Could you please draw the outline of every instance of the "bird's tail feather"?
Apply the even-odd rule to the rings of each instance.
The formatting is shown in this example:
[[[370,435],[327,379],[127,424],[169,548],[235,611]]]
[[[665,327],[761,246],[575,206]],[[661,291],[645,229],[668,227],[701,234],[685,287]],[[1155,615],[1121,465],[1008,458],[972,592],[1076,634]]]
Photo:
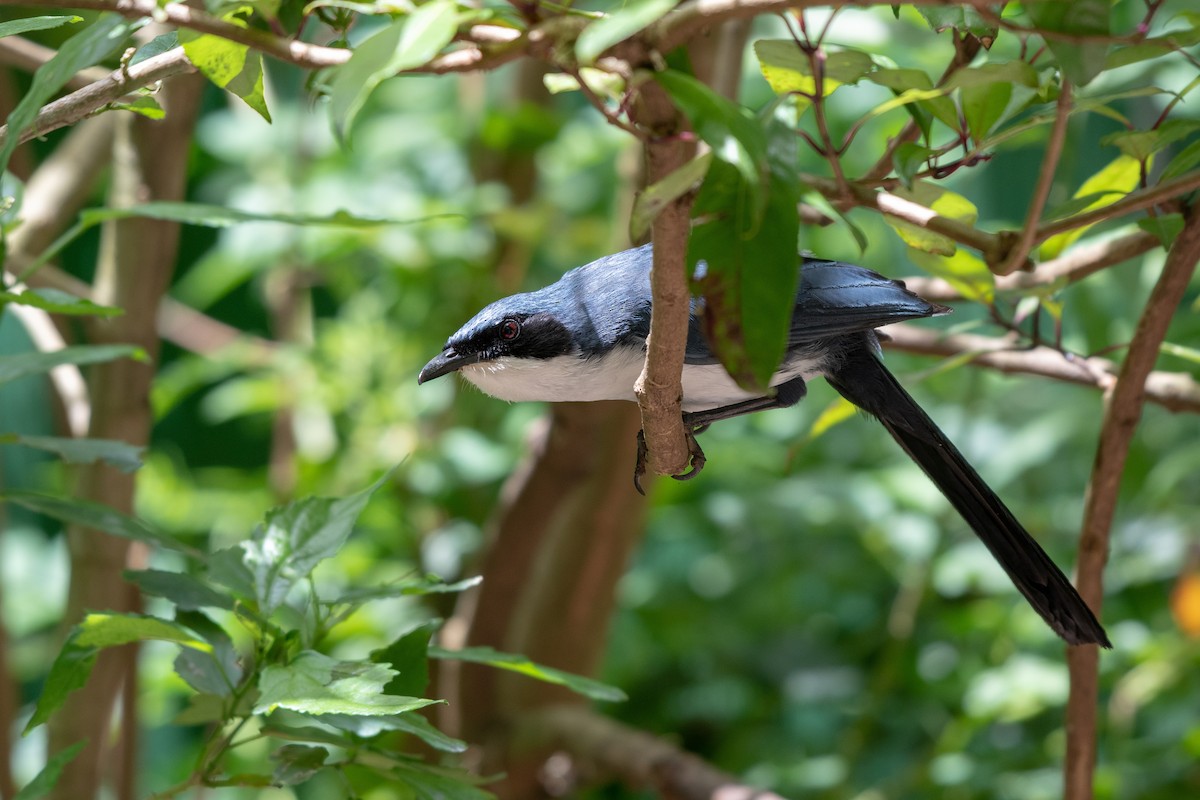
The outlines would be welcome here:
[[[866,338],[861,346],[848,351],[826,378],[844,398],[879,419],[895,439],[933,481],[997,559],[1022,594],[1055,632],[1070,644],[1094,644],[1111,647],[1104,630],[1071,583],[942,432],[876,356]]]

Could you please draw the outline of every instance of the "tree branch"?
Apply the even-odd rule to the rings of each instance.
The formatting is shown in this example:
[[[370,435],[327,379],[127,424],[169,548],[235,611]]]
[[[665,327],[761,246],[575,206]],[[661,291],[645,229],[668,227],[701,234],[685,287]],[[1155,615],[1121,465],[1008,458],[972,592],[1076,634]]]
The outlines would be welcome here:
[[[1108,396],[1092,473],[1087,490],[1079,549],[1077,586],[1082,597],[1098,615],[1103,598],[1103,571],[1108,555],[1110,533],[1129,447],[1147,398],[1146,379],[1151,373],[1168,328],[1200,260],[1200,212],[1193,208],[1170,250],[1162,272],[1144,308],[1118,377]],[[1071,684],[1067,709],[1067,750],[1064,768],[1066,800],[1091,800],[1095,761],[1098,684],[1098,647],[1068,647],[1068,662]]]
[[[717,769],[694,754],[688,753],[660,738],[602,716],[581,706],[556,706],[541,710],[519,721],[518,739],[559,747],[569,754],[582,772],[618,780],[627,786],[649,789],[661,797],[673,800],[784,800],[780,795],[747,785],[735,777]]]
[[[1057,234],[1152,207],[1187,194],[1200,188],[1200,169],[1183,175],[1166,182],[1129,194],[1115,202],[1083,213],[1047,223],[1038,228],[1035,240],[1041,242]]]
[[[882,329],[888,337],[883,346],[888,349],[919,354],[949,357],[975,354],[970,363],[1007,373],[1035,375],[1108,391],[1116,381],[1117,366],[1109,360],[1097,357],[1068,359],[1059,351],[1046,347],[1023,348],[1011,340],[971,334],[944,335],[935,330],[899,323]],[[1200,413],[1200,385],[1189,374],[1154,371],[1147,374],[1144,385],[1146,399],[1174,412]]]

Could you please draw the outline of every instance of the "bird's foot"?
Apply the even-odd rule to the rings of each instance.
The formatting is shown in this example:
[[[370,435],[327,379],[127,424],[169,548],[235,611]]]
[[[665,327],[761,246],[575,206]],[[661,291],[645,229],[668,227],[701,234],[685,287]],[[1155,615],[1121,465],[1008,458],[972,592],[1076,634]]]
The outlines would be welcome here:
[[[689,468],[686,472],[671,476],[678,481],[690,480],[700,473],[706,464],[706,457],[695,436],[708,428],[707,424],[693,426],[688,424],[685,416],[685,438],[689,452]],[[644,496],[645,492],[641,484],[641,478],[645,475],[648,455],[648,451],[644,431],[640,429],[637,436],[637,457],[633,479],[635,489]]]

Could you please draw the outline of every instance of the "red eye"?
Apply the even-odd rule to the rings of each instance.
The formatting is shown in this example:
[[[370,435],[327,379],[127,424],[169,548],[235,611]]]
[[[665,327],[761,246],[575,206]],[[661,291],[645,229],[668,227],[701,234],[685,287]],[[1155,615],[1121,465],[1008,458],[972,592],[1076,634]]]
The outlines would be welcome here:
[[[500,337],[504,340],[511,340],[515,339],[519,336],[521,329],[519,322],[513,319],[507,319],[500,324],[499,331]]]

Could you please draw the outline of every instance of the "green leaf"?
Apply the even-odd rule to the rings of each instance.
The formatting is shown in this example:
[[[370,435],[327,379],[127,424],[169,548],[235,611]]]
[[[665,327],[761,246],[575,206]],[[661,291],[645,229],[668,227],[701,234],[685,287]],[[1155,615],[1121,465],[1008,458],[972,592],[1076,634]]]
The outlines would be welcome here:
[[[136,585],[143,593],[164,598],[175,604],[178,608],[186,610],[198,610],[204,608],[218,608],[229,610],[233,608],[234,602],[232,598],[217,591],[193,576],[186,573],[148,569],[144,570],[128,570],[123,573],[123,577]]]
[[[132,66],[148,59],[162,54],[179,47],[178,32],[173,30],[154,37],[151,41],[138,48],[128,64]]]
[[[588,88],[601,97],[619,98],[624,91],[626,84],[625,78],[618,74],[590,67],[581,67],[578,71],[579,77]],[[543,76],[543,85],[551,95],[581,90],[580,81],[573,75],[558,73],[548,73]]]
[[[525,656],[500,652],[488,647],[472,647],[459,650],[448,650],[432,645],[428,650],[430,658],[449,659],[483,664],[525,675],[547,683],[563,686],[591,699],[615,702],[623,701],[628,698],[620,689],[580,676],[534,663]]]
[[[592,64],[598,56],[612,46],[632,36],[663,17],[676,6],[678,0],[627,0],[615,11],[591,23],[580,33],[575,46],[576,57],[580,64]]]
[[[1142,162],[1127,155],[1121,155],[1086,180],[1074,196],[1078,198],[1094,194],[1099,198],[1090,203],[1085,210],[1090,210],[1112,204],[1136,188],[1140,181],[1142,173]],[[1038,252],[1043,260],[1055,258],[1089,229],[1093,225],[1085,225],[1054,236],[1043,242]]]
[[[975,77],[995,76],[995,80],[982,80],[961,86],[961,105],[970,133],[977,142],[983,140],[998,123],[1012,116],[1027,106],[1037,93],[1038,78],[1034,68],[1021,60],[1005,63],[985,64],[971,70]]]
[[[188,698],[188,705],[174,718],[173,723],[177,725],[203,725],[224,720],[226,716],[225,703],[224,697],[212,694],[202,693],[193,695]]]
[[[346,604],[360,604],[368,601],[408,596],[422,596],[431,594],[458,593],[478,585],[482,580],[479,575],[448,584],[436,575],[428,575],[423,577],[406,579],[384,586],[347,590],[333,600],[323,601],[324,605],[332,606]]]
[[[31,32],[55,28],[70,23],[82,22],[84,18],[74,15],[67,16],[38,16],[21,18],[0,23],[0,38],[15,35],[19,35]]]
[[[1124,154],[1139,160],[1145,159],[1177,141],[1188,137],[1200,129],[1200,120],[1177,119],[1167,121],[1154,129],[1142,131],[1121,131],[1101,137],[1101,144],[1115,146]]]
[[[430,746],[443,752],[460,753],[465,752],[467,748],[466,742],[449,736],[439,730],[421,715],[414,712],[409,712],[390,717],[381,718],[391,728],[417,737]]]
[[[399,72],[415,68],[431,60],[452,41],[457,29],[458,12],[455,0],[434,0],[416,8],[410,15],[380,30],[358,44],[347,63],[336,69],[331,84],[330,113],[335,132],[341,141],[347,140],[354,121],[369,96],[383,80]]]
[[[754,42],[754,50],[759,62],[761,72],[773,90],[778,94],[798,93],[811,97],[816,96],[816,83],[810,56],[792,39],[764,39]],[[818,55],[824,57],[822,88],[822,96],[828,96],[843,85],[856,83],[873,70],[875,65],[870,55],[857,50],[822,50]]]
[[[177,622],[192,630],[212,647],[211,653],[182,647],[174,663],[175,671],[191,686],[199,692],[227,697],[242,680],[243,672],[240,654],[228,633],[203,613],[180,608],[175,616]]]
[[[1189,28],[1166,33],[1156,37],[1149,38],[1139,43],[1122,45],[1113,49],[1106,57],[1104,68],[1108,70],[1172,54],[1182,49],[1192,47],[1200,42],[1200,25]]]
[[[948,6],[918,6],[917,10],[929,25],[932,30],[939,33],[948,29],[964,31],[978,38],[988,47],[998,34],[998,27],[987,21],[976,8],[968,6],[946,5]],[[1003,4],[997,4],[996,12],[998,16]]]
[[[757,218],[765,202],[765,186],[768,175],[768,149],[765,132],[749,112],[716,93],[695,78],[673,69],[654,74],[656,79],[690,120],[697,135],[711,147],[716,158],[732,165],[740,172],[750,192],[753,219]]]
[[[954,103],[946,94],[946,90],[934,88],[933,82],[929,75],[920,70],[904,68],[877,69],[865,77],[872,82],[890,89],[897,93],[897,98],[888,103],[892,106],[914,104],[925,110],[953,130],[957,130],[959,126],[958,111]],[[910,91],[915,93],[913,101],[898,102]],[[870,113],[872,117],[881,112],[877,110]]]
[[[385,694],[384,689],[397,672],[378,663],[338,661],[314,651],[303,651],[285,666],[271,665],[262,670],[259,681],[260,694],[253,713],[267,713],[279,707],[310,714],[390,715],[418,709],[441,701]]]
[[[707,172],[714,155],[709,151],[693,159],[638,194],[633,207],[630,222],[630,241],[641,241],[650,228],[657,215],[672,202],[688,192],[697,188]]]
[[[165,534],[155,531],[140,521],[101,504],[73,498],[19,491],[0,492],[0,502],[11,502],[37,513],[46,515],[65,523],[96,530],[112,535],[144,542],[188,555],[194,558],[202,557],[202,553],[195,548]]]
[[[211,645],[196,638],[194,634],[174,622],[153,616],[128,613],[91,613],[76,627],[75,642],[78,646],[99,649],[140,641],[153,640],[167,641],[204,651],[211,651]]]
[[[246,553],[243,542],[214,552],[206,559],[208,577],[214,582],[230,589],[240,598],[249,601],[255,599],[255,579],[254,574],[246,563]]]
[[[128,357],[143,362],[147,360],[144,351],[131,345],[78,345],[50,352],[31,352],[0,356],[0,385],[28,375],[45,373],[58,366],[65,364],[81,365],[107,362],[120,358]]]
[[[1110,0],[1072,0],[1068,2],[1040,2],[1028,4],[1026,9],[1035,27],[1040,30],[1083,37],[1091,36],[1106,37],[1110,32]],[[1046,37],[1046,44],[1068,78],[1077,86],[1083,87],[1104,70],[1109,46],[1103,41],[1069,41],[1053,37]]]
[[[277,763],[272,775],[272,784],[278,786],[290,786],[300,784],[309,779],[323,768],[329,753],[325,748],[294,744],[286,744],[271,755],[271,759]]]
[[[123,309],[116,307],[99,305],[85,298],[80,298],[66,292],[51,288],[37,288],[18,293],[0,291],[0,304],[11,303],[39,308],[55,314],[113,317],[124,313]]]
[[[918,181],[910,188],[898,187],[893,193],[899,197],[913,201],[932,210],[937,216],[960,221],[970,225],[974,224],[978,216],[976,207],[964,197],[929,181]],[[945,256],[952,256],[957,248],[953,239],[885,213],[884,218],[910,247]]]
[[[472,784],[471,780],[479,780],[465,772],[457,770],[452,771],[429,766],[415,761],[409,761],[397,766],[392,773],[414,794],[416,800],[497,800],[493,794]]]
[[[180,28],[177,33],[179,42],[191,63],[213,83],[239,97],[252,109],[270,123],[271,117],[265,101],[263,76],[262,55],[248,46],[218,36],[200,33],[186,28]],[[246,23],[237,16],[226,15],[223,20],[240,27],[246,27]]]
[[[1196,364],[1200,364],[1200,350],[1194,348],[1168,342],[1164,342],[1160,348],[1160,352],[1180,358]]]
[[[903,142],[896,149],[893,155],[893,164],[897,175],[906,188],[912,189],[914,176],[927,164],[936,151],[913,142]]]
[[[353,529],[355,522],[372,495],[390,476],[390,471],[365,490],[343,499],[305,498],[268,512],[263,524],[249,542],[243,543],[245,563],[254,574],[255,594],[263,614],[269,614],[281,604],[292,586],[299,580],[307,577],[319,562],[334,555],[341,547]]]
[[[40,694],[34,712],[24,730],[25,735],[46,721],[62,705],[69,694],[85,684],[95,664],[98,651],[94,648],[80,646],[76,641],[78,628],[67,639],[51,666]]]
[[[174,661],[175,672],[193,689],[201,694],[222,697],[230,695],[236,685],[225,672],[212,654],[183,647]]]
[[[432,634],[440,625],[440,620],[422,624],[402,635],[386,647],[372,651],[368,656],[372,662],[390,665],[398,674],[385,687],[384,691],[389,694],[405,696],[423,696],[426,692],[429,682],[428,656],[427,652]]]
[[[24,787],[14,795],[13,800],[39,800],[49,794],[57,783],[63,770],[82,750],[86,745],[86,739],[65,748],[47,760],[46,766]]]
[[[72,36],[60,47],[54,56],[37,70],[28,89],[7,118],[7,132],[0,150],[0,174],[7,168],[8,162],[19,140],[35,119],[38,111],[52,97],[79,71],[104,59],[117,50],[131,33],[139,27],[143,21],[126,21],[118,14],[103,14],[91,25]]]
[[[1173,157],[1161,174],[1160,181],[1168,181],[1181,176],[1185,174],[1200,164],[1200,140],[1187,146]]]
[[[993,302],[995,289],[994,275],[983,261],[966,250],[959,249],[948,256],[914,248],[909,251],[909,257],[918,266],[934,276],[942,278],[952,285],[966,298],[986,303]]]
[[[1139,219],[1137,223],[1138,227],[1156,236],[1164,248],[1170,248],[1178,234],[1182,231],[1184,224],[1183,216],[1179,213],[1170,213]]]
[[[24,436],[15,434],[0,434],[0,444],[16,444],[54,453],[68,463],[77,464],[87,464],[103,461],[126,473],[132,473],[142,466],[142,455],[144,448],[113,440],[95,439],[78,439],[67,437]]]
[[[132,112],[153,120],[160,120],[165,118],[166,112],[152,96],[144,95],[127,102],[119,102],[110,104],[110,108],[117,110],[124,110]]]

